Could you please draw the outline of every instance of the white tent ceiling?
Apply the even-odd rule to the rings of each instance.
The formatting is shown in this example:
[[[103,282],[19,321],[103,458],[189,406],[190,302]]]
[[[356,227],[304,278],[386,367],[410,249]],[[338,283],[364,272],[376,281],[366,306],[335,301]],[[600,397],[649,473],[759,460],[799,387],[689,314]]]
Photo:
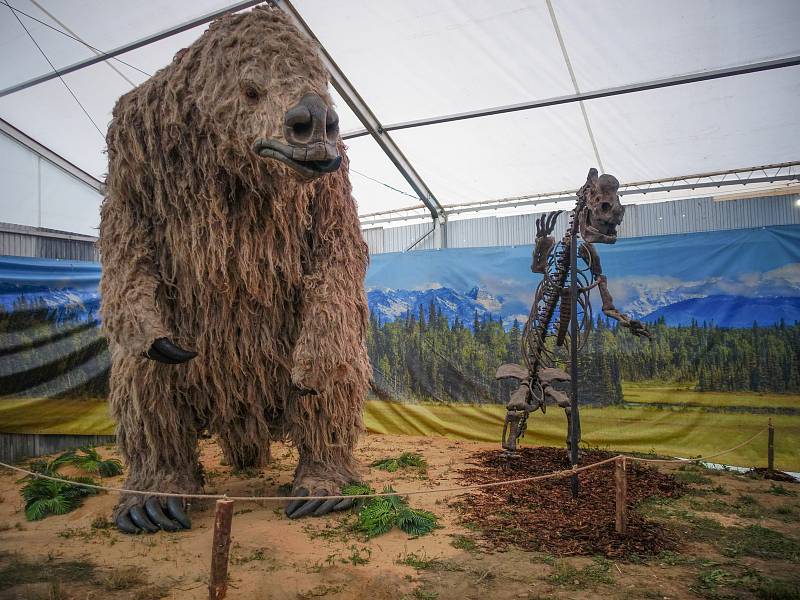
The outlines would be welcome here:
[[[522,0],[354,1],[295,0],[293,4],[383,125],[584,92],[674,76],[800,55],[800,3],[796,0],[681,0],[672,2],[633,0]],[[575,103],[395,131],[392,137],[443,205],[569,189],[578,186],[589,167],[599,165],[625,182],[797,160],[800,156],[800,67],[796,66],[717,80],[587,101]],[[66,29],[98,49],[108,50],[233,3],[222,0],[124,1],[83,0],[1,0],[58,29]],[[0,117],[100,180],[105,172],[104,140],[61,81],[55,79],[0,98]],[[369,135],[349,140],[354,189],[361,214],[418,204],[411,188]],[[64,80],[102,131],[106,128],[116,97],[147,78],[142,72],[113,60],[65,75]],[[0,5],[0,90],[52,70],[8,7]],[[19,13],[19,17],[57,69],[94,55],[87,47]],[[167,64],[177,50],[191,43],[206,26],[200,26],[118,57],[148,74]],[[341,99],[337,100],[343,132],[364,128]]]

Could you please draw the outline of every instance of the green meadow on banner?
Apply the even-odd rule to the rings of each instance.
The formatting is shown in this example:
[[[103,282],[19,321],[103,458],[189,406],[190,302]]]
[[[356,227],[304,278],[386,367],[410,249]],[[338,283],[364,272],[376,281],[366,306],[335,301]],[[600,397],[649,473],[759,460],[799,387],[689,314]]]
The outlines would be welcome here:
[[[582,406],[583,440],[587,446],[693,457],[731,446],[766,426],[769,416],[776,425],[776,467],[800,472],[800,227],[793,226],[618,240],[617,244],[603,249],[603,266],[619,310],[648,323],[654,339],[637,338],[596,312],[579,363],[579,400]],[[530,272],[531,246],[423,251],[373,256],[367,279],[370,320],[367,343],[373,366],[373,397],[365,407],[367,427],[374,432],[437,435],[498,442],[510,388],[493,377],[499,364],[520,361],[520,338],[540,276]],[[107,386],[108,354],[99,330],[98,264],[11,258],[0,258],[0,433],[113,434],[104,401]],[[545,414],[533,414],[524,444],[564,445],[564,414],[554,407]],[[765,452],[753,444],[724,457],[726,464],[763,467]]]

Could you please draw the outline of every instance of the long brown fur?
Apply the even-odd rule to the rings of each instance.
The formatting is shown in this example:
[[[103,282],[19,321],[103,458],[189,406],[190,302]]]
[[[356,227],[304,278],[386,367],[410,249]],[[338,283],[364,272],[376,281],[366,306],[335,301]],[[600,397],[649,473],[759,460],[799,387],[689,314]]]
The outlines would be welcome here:
[[[227,460],[237,468],[261,465],[268,461],[270,440],[287,439],[301,453],[294,486],[333,493],[359,473],[352,452],[362,427],[361,410],[371,372],[364,344],[368,312],[363,284],[368,259],[348,178],[346,156],[339,170],[308,183],[282,163],[254,155],[250,146],[259,137],[282,139],[282,115],[307,92],[315,92],[331,106],[326,74],[313,43],[301,35],[278,9],[262,8],[217,20],[192,46],[178,53],[172,63],[117,102],[107,138],[109,159],[108,194],[101,208],[102,314],[112,353],[110,406],[118,425],[118,443],[130,470],[126,487],[173,492],[197,492],[203,487],[195,440],[204,428],[217,435]],[[186,364],[168,365],[141,356],[155,339],[164,336],[199,355]],[[262,99],[255,103],[244,95],[243,86],[256,86]],[[130,507],[137,498],[123,496],[116,512]],[[296,386],[318,390],[320,395],[297,395]]]

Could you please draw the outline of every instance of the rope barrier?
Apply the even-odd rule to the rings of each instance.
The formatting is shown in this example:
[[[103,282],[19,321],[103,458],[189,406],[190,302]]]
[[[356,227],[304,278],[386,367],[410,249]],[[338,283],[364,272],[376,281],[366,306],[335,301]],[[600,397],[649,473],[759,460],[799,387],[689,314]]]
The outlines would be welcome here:
[[[587,465],[579,467],[575,465],[569,468],[541,475],[522,478],[453,487],[403,492],[385,492],[357,495],[337,495],[313,496],[314,500],[353,499],[364,499],[384,497],[422,495],[440,493],[462,493],[482,489],[566,477],[623,459],[649,463],[675,463],[698,462],[726,454],[745,446],[769,428],[765,427],[743,442],[731,448],[714,454],[699,458],[651,459],[621,454]],[[284,502],[296,500],[308,500],[310,496],[230,496],[226,494],[194,494],[136,490],[76,482],[35,472],[1,462],[0,466],[34,477],[86,488],[110,492],[159,497],[174,497],[192,499],[223,499],[235,501],[277,501]]]

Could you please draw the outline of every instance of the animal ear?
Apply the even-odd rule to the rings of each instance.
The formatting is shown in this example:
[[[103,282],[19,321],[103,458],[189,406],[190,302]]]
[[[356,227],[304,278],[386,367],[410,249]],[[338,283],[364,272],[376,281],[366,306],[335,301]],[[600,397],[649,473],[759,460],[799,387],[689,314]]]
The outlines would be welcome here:
[[[598,180],[598,170],[595,168],[591,168],[587,176],[587,183],[590,187],[594,187]]]

